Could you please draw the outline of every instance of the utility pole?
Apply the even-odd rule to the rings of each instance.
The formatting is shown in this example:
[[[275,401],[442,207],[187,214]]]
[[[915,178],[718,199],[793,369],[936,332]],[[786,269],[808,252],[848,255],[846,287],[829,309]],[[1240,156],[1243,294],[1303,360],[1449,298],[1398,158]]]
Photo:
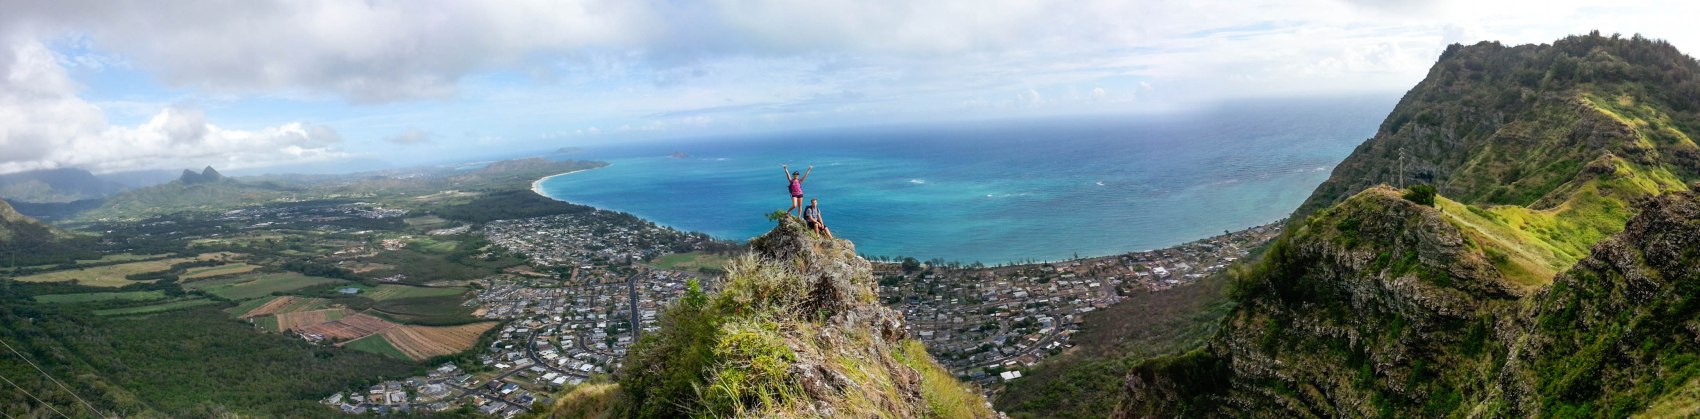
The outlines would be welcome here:
[[[1405,189],[1405,169],[1406,153],[1405,148],[1401,147],[1399,151],[1398,177],[1399,189]]]

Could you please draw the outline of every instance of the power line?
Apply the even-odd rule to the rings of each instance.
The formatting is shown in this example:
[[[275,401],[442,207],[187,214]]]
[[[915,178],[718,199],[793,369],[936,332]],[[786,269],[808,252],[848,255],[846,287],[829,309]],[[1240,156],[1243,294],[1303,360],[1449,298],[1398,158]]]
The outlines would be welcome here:
[[[39,372],[55,383],[62,389],[84,404],[88,409],[96,415],[102,418],[107,418],[107,416],[87,401],[70,389],[63,383],[41,368],[8,344],[4,340],[0,340],[0,345],[4,345],[7,349],[33,367]]]
[[[3,380],[7,383],[17,388],[32,399],[45,406],[62,417],[69,418],[68,416],[58,410],[53,406],[37,397],[27,390],[8,379],[2,375],[0,375],[0,380]]]

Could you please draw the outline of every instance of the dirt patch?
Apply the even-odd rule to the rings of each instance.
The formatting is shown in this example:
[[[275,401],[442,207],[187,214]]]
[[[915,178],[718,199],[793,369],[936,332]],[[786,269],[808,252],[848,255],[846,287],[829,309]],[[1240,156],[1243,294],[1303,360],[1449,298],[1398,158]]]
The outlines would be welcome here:
[[[366,336],[399,326],[395,323],[365,314],[355,314],[339,320],[327,322],[302,328],[297,331],[304,335],[320,335],[328,339],[343,340],[350,340]]]
[[[278,312],[294,303],[299,298],[292,296],[284,296],[274,299],[238,317],[241,319],[245,319],[273,314]]]

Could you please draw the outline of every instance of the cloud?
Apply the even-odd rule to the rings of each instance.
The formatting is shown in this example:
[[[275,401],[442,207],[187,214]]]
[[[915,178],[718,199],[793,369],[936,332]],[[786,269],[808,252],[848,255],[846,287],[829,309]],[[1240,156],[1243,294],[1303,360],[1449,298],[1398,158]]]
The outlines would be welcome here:
[[[1035,107],[1045,105],[1045,100],[1041,94],[1035,89],[1028,89],[1027,91],[1017,96],[1022,105],[1030,107]]]
[[[101,109],[77,96],[79,85],[70,79],[52,52],[39,42],[11,38],[0,55],[0,70],[7,76],[0,79],[0,151],[0,173],[63,167],[77,167],[99,172],[169,167],[196,167],[207,165],[235,169],[343,158],[347,155],[335,149],[341,138],[334,129],[296,122],[252,130],[224,129],[208,122],[205,112],[186,106],[166,107],[138,126],[115,126],[108,124]]]
[[[406,146],[425,144],[430,144],[434,142],[429,133],[416,129],[409,129],[403,132],[385,139],[389,143]]]

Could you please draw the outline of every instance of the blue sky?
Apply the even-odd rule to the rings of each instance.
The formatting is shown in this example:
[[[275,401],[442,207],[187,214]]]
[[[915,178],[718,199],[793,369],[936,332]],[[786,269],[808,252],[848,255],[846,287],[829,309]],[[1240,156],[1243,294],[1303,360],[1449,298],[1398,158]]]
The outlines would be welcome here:
[[[285,170],[300,165],[373,160],[399,165],[519,150],[841,126],[1094,114],[1173,112],[1235,99],[1401,92],[1418,81],[1446,44],[1495,40],[1507,43],[1542,43],[1595,29],[1666,39],[1688,52],[1700,48],[1700,32],[1684,21],[1697,7],[1683,3],[1508,2],[1371,0],[1223,1],[770,1],[456,1],[41,2],[0,0],[0,118],[0,172],[76,166],[98,172],[213,166],[231,170]]]

